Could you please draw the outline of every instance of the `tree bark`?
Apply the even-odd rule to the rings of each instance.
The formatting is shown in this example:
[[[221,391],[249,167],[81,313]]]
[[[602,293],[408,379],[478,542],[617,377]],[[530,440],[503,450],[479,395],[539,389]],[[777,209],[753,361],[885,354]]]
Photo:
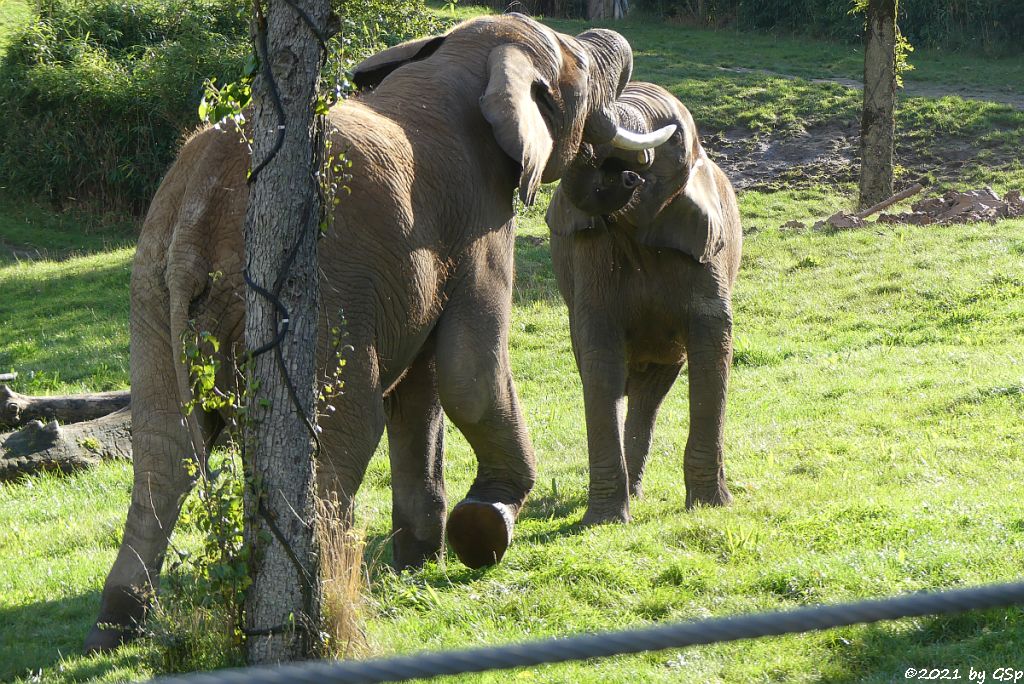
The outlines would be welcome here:
[[[614,4],[614,0],[588,0],[587,5],[587,20],[594,20],[604,19],[613,17],[615,13]]]
[[[57,422],[44,423],[38,420],[29,421],[23,428],[15,432],[0,434],[0,483],[40,472],[58,470],[65,473],[97,465],[103,459],[131,459],[130,411],[127,407],[93,420],[60,426]]]
[[[71,395],[33,396],[18,394],[5,385],[0,385],[0,427],[16,427],[33,420],[52,421],[56,420],[62,424],[82,422],[98,418],[128,406],[130,402],[130,390]]]
[[[896,14],[897,0],[870,0],[867,9],[864,72],[864,94],[861,133],[861,167],[859,208],[863,209],[882,201],[893,194],[893,162],[895,127],[894,115],[896,92]]]
[[[246,299],[246,346],[255,354],[248,369],[250,383],[244,457],[253,481],[246,489],[247,542],[254,551],[250,571],[252,583],[246,597],[246,627],[249,662],[260,665],[318,656],[320,608],[319,565],[315,528],[313,441],[309,421],[315,421],[315,352],[319,292],[316,249],[321,207],[316,176],[323,148],[322,129],[314,113],[323,51],[312,27],[302,18],[303,11],[317,31],[325,34],[330,12],[329,0],[294,0],[295,7],[284,0],[266,0],[264,17],[258,1],[254,34],[261,69],[253,83],[253,167],[245,229],[246,269],[250,280],[276,297],[281,307],[249,286]],[[273,344],[281,330],[287,330],[277,346]],[[275,104],[275,90],[280,99],[280,110]]]

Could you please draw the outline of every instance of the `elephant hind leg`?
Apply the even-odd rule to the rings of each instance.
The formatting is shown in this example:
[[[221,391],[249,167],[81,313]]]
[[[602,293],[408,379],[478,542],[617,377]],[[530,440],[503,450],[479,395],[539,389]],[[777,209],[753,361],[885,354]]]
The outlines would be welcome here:
[[[122,542],[113,566],[104,585],[99,616],[83,645],[86,652],[107,651],[135,638],[156,590],[166,550],[184,498],[195,483],[185,464],[187,459],[200,459],[213,442],[222,424],[219,416],[207,413],[196,417],[206,443],[193,449],[189,432],[182,424],[183,418],[175,393],[160,385],[133,384],[133,424],[134,484]]]
[[[681,370],[681,365],[646,364],[641,367],[631,367],[628,372],[626,393],[627,397],[627,412],[624,444],[629,482],[629,494],[639,499],[642,495],[642,480],[648,460],[658,410]]]
[[[322,500],[338,502],[337,517],[346,524],[352,524],[355,497],[385,427],[383,396],[376,352],[370,344],[359,345],[345,357],[343,392],[335,395],[332,401],[333,413],[320,416],[319,425],[322,430],[321,447],[316,466],[318,493]]]
[[[447,504],[444,479],[444,416],[438,396],[434,354],[432,349],[424,349],[400,383],[385,400],[393,498],[393,560],[396,570],[419,566],[428,559],[438,557],[442,551]]]

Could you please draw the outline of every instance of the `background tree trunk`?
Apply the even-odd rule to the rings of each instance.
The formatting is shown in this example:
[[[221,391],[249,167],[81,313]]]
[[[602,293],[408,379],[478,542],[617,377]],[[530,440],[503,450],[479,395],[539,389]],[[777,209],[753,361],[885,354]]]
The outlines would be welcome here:
[[[864,96],[861,133],[861,167],[859,208],[863,209],[885,199],[893,194],[893,160],[895,127],[894,114],[896,91],[896,26],[897,0],[870,0],[867,8],[864,74]]]
[[[267,348],[285,325],[288,329],[279,346],[257,354],[249,367],[250,393],[244,457],[253,479],[246,489],[247,543],[253,551],[250,570],[252,582],[246,597],[246,627],[249,662],[256,664],[309,658],[317,655],[320,612],[319,561],[314,529],[315,517],[313,443],[307,419],[315,422],[315,350],[319,293],[316,250],[321,204],[316,177],[323,149],[322,132],[314,114],[322,55],[321,43],[300,13],[283,0],[258,1],[254,35],[261,66],[253,85],[253,170],[245,229],[246,268],[251,281],[276,295],[287,314],[250,286],[246,298],[246,347],[253,352]],[[295,0],[319,32],[325,32],[330,9],[328,0]],[[275,88],[280,98],[280,113],[275,105]],[[275,152],[282,123],[284,136]],[[259,16],[261,3],[265,6],[265,17]]]
[[[614,17],[614,0],[587,0],[587,20],[594,20],[610,18]]]

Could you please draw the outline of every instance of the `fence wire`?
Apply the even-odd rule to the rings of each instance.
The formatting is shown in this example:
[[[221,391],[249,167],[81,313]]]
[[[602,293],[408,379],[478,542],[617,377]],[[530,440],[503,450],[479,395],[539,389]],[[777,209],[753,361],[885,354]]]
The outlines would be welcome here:
[[[802,608],[793,610],[707,619],[636,629],[584,635],[493,647],[475,648],[360,661],[316,661],[269,667],[227,670],[159,679],[160,684],[305,684],[366,684],[515,668],[669,649],[768,636],[805,632],[901,618],[939,615],[1024,604],[1024,585],[1024,581],[940,592],[920,593],[882,599]]]

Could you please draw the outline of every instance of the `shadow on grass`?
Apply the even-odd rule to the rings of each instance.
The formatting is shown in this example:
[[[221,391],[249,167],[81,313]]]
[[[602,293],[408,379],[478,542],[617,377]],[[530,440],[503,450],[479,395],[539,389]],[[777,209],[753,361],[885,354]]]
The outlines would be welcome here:
[[[82,594],[17,606],[0,606],[0,681],[10,681],[19,677],[30,679],[41,670],[50,670],[60,665],[62,679],[85,680],[97,678],[112,670],[126,667],[137,661],[140,654],[131,652],[119,652],[99,658],[82,658],[82,644],[98,612],[100,601],[100,590],[94,590]]]
[[[557,518],[568,518],[572,516],[578,511],[586,506],[587,501],[585,492],[575,492],[569,493],[548,489],[540,493],[536,492],[529,497],[520,515],[520,519],[543,520],[549,520]]]
[[[515,239],[515,270],[514,303],[520,305],[541,302],[558,305],[563,303],[557,288],[552,269],[548,238],[523,235],[518,235]]]
[[[554,524],[545,525],[543,529],[523,531],[521,526],[517,526],[509,553],[513,553],[515,545],[526,543],[544,543],[562,537],[580,534],[587,529],[581,525],[577,512],[586,505],[585,497],[549,493],[531,496],[519,517],[520,522],[528,520],[547,521]],[[383,575],[394,575],[392,533],[377,532],[366,536],[365,541],[364,561],[368,567],[371,586]],[[447,566],[444,579],[436,581],[424,579],[427,584],[434,586],[442,586],[468,584],[479,580],[487,574],[489,568],[471,569],[463,566],[451,547],[446,545]]]
[[[888,682],[919,678],[905,676],[909,668],[914,668],[918,673],[949,670],[944,678],[952,680],[956,669],[960,681],[981,681],[969,678],[971,669],[987,672],[986,681],[992,681],[997,668],[1014,668],[1024,671],[1024,612],[1019,607],[970,612],[957,615],[920,618],[912,628],[905,623],[887,622],[869,626],[857,632],[854,639],[836,639],[832,666],[819,681],[831,684],[841,684],[857,682]]]

